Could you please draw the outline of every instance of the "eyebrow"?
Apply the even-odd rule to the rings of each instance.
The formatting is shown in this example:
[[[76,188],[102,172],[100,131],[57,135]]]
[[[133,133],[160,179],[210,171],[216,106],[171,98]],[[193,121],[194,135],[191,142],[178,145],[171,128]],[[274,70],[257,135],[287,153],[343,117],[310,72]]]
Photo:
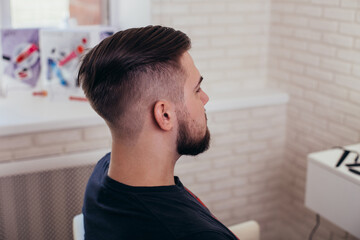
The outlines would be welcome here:
[[[194,89],[196,90],[200,85],[203,80],[203,78],[201,75],[199,81],[197,84]]]

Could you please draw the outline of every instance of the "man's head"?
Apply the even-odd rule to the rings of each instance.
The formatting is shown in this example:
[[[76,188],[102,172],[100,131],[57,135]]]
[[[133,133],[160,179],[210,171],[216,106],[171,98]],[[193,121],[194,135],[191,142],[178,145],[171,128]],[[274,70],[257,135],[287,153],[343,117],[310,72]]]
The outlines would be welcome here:
[[[113,136],[132,142],[138,138],[143,128],[147,113],[155,113],[154,109],[160,99],[171,102],[177,108],[176,115],[178,122],[178,138],[178,145],[188,146],[183,149],[189,149],[189,144],[193,146],[194,142],[199,142],[199,138],[209,138],[205,120],[202,122],[193,121],[196,116],[195,110],[189,111],[185,98],[189,95],[185,90],[188,83],[189,74],[200,76],[187,51],[191,48],[191,40],[183,33],[170,28],[158,26],[150,26],[142,28],[137,28],[121,31],[104,40],[86,54],[83,59],[78,76],[78,81],[81,85],[94,110],[107,122]],[[193,131],[200,126],[206,129],[200,131],[201,136],[195,136]],[[195,150],[184,152],[178,154],[193,154]],[[202,106],[203,118],[205,119],[204,105],[207,101]],[[196,94],[207,95],[200,90]],[[207,150],[208,140],[206,146],[201,148]],[[196,110],[201,110],[199,103]],[[192,105],[196,100],[192,99]],[[157,120],[156,115],[153,120]]]

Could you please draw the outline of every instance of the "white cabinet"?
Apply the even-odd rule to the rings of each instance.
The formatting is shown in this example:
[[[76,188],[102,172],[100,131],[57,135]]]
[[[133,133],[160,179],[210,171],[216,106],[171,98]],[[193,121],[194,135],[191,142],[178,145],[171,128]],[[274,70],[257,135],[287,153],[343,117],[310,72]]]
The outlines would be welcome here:
[[[312,210],[356,237],[360,237],[360,175],[350,171],[346,164],[353,164],[356,154],[350,153],[338,168],[336,166],[339,159],[342,155],[344,151],[340,149],[330,149],[330,150],[308,154],[308,164],[305,203],[306,207]],[[346,149],[360,153],[360,144],[343,147]],[[360,167],[354,167],[352,168],[360,172]]]

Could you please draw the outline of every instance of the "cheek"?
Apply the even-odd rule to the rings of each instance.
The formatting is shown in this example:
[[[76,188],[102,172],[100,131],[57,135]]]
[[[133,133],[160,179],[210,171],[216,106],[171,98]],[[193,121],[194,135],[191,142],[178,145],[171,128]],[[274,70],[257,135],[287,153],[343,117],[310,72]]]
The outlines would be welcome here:
[[[205,117],[205,111],[203,105],[201,106],[196,107],[196,110],[194,110],[193,115],[192,115],[196,121],[196,122],[201,123],[202,123]]]
[[[192,119],[190,120],[200,126],[203,125],[204,121],[206,121],[204,105],[202,103],[199,99],[194,99],[194,101],[188,103],[187,106],[187,110],[189,114],[189,118]]]
[[[197,127],[203,129],[207,124],[207,119],[206,114],[203,108],[201,109],[199,109],[195,116],[197,117],[193,120],[195,120],[194,122],[196,123]]]

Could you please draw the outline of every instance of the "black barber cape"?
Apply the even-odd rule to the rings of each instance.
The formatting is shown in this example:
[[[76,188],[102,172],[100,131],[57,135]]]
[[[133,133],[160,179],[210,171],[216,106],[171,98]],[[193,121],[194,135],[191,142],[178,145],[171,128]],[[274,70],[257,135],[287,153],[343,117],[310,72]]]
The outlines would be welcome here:
[[[214,217],[201,201],[187,189],[183,186],[178,177],[175,177],[175,185],[168,186],[148,187],[134,187],[123,184],[112,179],[107,175],[110,159],[110,153],[107,153],[97,164],[90,178],[86,189],[83,209],[85,233],[85,240],[187,240],[237,240],[236,236]]]

